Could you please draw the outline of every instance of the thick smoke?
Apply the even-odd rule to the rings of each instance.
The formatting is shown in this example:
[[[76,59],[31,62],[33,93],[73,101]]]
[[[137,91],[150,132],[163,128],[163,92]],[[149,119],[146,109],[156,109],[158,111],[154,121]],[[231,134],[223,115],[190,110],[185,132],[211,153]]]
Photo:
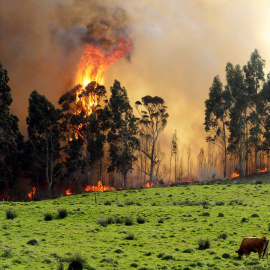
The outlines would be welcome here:
[[[266,72],[269,72],[270,54],[269,48],[270,44],[269,17],[270,4],[268,0],[249,1],[243,0],[232,1],[224,0],[217,1],[207,0],[173,0],[169,1],[159,0],[130,1],[116,0],[38,0],[0,0],[0,55],[4,66],[8,71],[13,100],[12,112],[20,118],[20,128],[26,136],[26,126],[25,119],[27,115],[28,99],[31,92],[35,89],[46,96],[52,103],[56,104],[60,96],[71,89],[78,65],[83,53],[85,42],[95,42],[105,51],[120,38],[122,34],[129,34],[133,41],[134,47],[132,62],[120,61],[111,66],[106,75],[105,85],[108,90],[116,78],[127,89],[131,105],[145,95],[160,96],[165,100],[169,114],[168,125],[161,136],[162,150],[170,157],[170,144],[173,132],[177,129],[181,148],[191,144],[192,153],[197,157],[199,150],[205,144],[204,119],[204,102],[208,95],[209,88],[215,75],[219,74],[225,84],[224,72],[227,61],[242,65],[246,64],[253,50],[257,48],[266,62]]]

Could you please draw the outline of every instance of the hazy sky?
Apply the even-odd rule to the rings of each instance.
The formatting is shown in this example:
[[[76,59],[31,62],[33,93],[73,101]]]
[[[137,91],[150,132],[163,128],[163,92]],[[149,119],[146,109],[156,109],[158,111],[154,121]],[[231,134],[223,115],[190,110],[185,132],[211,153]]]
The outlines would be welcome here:
[[[208,95],[209,88],[215,75],[219,74],[224,82],[224,70],[227,62],[243,65],[247,62],[253,50],[257,48],[266,62],[266,72],[270,71],[270,1],[266,0],[214,0],[173,0],[101,1],[76,1],[75,7],[72,0],[0,0],[0,53],[3,65],[8,71],[13,100],[12,113],[19,117],[21,131],[26,135],[26,120],[29,94],[35,89],[56,105],[60,96],[71,89],[75,75],[83,50],[76,38],[77,32],[76,24],[83,25],[96,20],[98,16],[108,17],[109,13],[119,7],[126,11],[125,26],[134,46],[131,61],[122,60],[111,66],[105,77],[105,85],[108,91],[115,78],[127,89],[131,104],[135,108],[134,103],[144,95],[160,96],[165,100],[170,115],[168,125],[161,139],[166,152],[170,152],[169,147],[173,132],[177,130],[181,145],[192,144],[192,150],[197,156],[200,147],[204,144],[205,134],[203,125],[204,119],[204,102]]]

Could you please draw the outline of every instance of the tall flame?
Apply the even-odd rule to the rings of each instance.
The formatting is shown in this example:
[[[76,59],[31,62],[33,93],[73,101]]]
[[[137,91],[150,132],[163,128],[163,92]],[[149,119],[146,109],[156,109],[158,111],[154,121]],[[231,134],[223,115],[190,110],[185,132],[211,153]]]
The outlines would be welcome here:
[[[36,187],[32,187],[34,188],[27,194],[27,197],[31,200],[32,200],[34,195],[36,192],[37,188]]]

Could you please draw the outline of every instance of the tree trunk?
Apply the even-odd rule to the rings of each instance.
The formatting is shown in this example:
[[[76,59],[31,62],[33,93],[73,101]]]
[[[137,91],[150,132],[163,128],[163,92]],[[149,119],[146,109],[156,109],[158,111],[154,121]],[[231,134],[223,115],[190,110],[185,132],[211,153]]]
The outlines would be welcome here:
[[[226,137],[226,130],[225,123],[223,120],[223,132],[224,136],[223,134],[224,149],[224,178],[226,178],[227,174],[226,175],[227,171],[227,152]]]

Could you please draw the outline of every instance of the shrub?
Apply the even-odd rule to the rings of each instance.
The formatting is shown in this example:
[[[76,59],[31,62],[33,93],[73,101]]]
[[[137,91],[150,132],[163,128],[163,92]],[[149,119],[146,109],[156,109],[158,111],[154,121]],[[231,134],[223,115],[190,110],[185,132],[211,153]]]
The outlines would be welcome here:
[[[97,223],[102,226],[105,227],[107,227],[108,223],[107,219],[105,218],[97,218]]]
[[[8,219],[12,219],[12,220],[17,217],[16,213],[14,212],[10,209],[6,210],[6,218]]]
[[[44,214],[44,220],[47,221],[51,221],[52,219],[52,214],[47,212],[45,213]]]
[[[230,258],[230,255],[228,253],[224,253],[222,256],[222,258],[226,258],[224,259]]]
[[[120,217],[113,217],[114,223],[118,224],[122,224],[124,222],[122,218]]]
[[[104,205],[111,205],[111,201],[108,200],[104,202]]]
[[[219,235],[218,238],[223,239],[225,240],[228,236],[227,233],[223,233]]]
[[[131,263],[130,266],[136,268],[138,267],[138,264],[136,263]]]
[[[254,215],[253,213],[251,217],[259,217],[259,215],[255,213]]]
[[[129,226],[133,225],[133,221],[132,218],[128,217],[126,217],[124,221],[125,225]]]
[[[124,252],[120,249],[117,249],[113,252],[120,254],[118,253],[122,253]]]
[[[137,223],[141,224],[145,223],[145,218],[140,216],[138,216],[137,219]]]
[[[161,258],[165,256],[165,253],[161,252],[163,253],[160,253],[156,256],[159,258]]]
[[[133,201],[127,201],[123,204],[130,206],[128,205],[135,205],[135,202]]]
[[[219,213],[218,216],[219,217],[224,217],[224,214],[223,213]]]
[[[135,238],[134,234],[133,233],[129,233],[124,239],[129,240],[134,240]]]
[[[235,204],[239,205],[243,205],[243,202],[240,200],[231,200],[229,203],[229,205],[235,205]]]
[[[249,220],[249,218],[245,217],[243,217],[241,221],[242,223],[250,221]]]
[[[221,206],[225,205],[225,202],[221,201],[219,201],[214,203],[216,204],[214,205]]]
[[[210,248],[211,245],[209,239],[203,240],[204,239],[199,239],[198,242],[199,248],[200,250],[204,250]]]
[[[65,218],[68,214],[66,209],[64,208],[59,209],[57,210],[58,212],[59,217],[61,218]]]
[[[39,244],[37,240],[36,239],[32,239],[28,241],[27,244],[34,246],[34,245],[38,245]]]
[[[256,184],[262,184],[262,181],[260,180],[256,180]]]
[[[210,213],[208,212],[204,212],[206,213],[202,213],[202,216],[210,216]]]
[[[112,217],[108,217],[107,220],[107,224],[110,224],[115,223],[114,220],[114,218]]]
[[[156,221],[159,223],[164,223],[164,219],[161,218]]]
[[[175,260],[175,258],[171,255],[166,255],[162,257],[162,260]]]
[[[85,260],[78,254],[76,254],[72,256],[69,260],[69,265],[67,269],[68,270],[81,270],[85,268]]]

